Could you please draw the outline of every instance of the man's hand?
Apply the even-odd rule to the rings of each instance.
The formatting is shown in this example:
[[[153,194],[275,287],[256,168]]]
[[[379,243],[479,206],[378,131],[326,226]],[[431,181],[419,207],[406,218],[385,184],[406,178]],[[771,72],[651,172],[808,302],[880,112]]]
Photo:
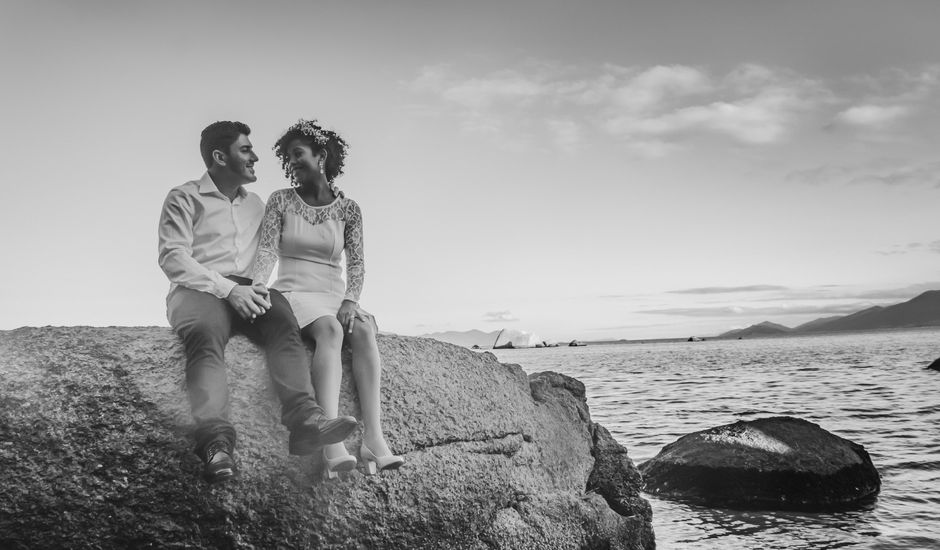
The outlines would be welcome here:
[[[266,287],[260,283],[256,283],[252,286],[240,285],[235,286],[226,298],[238,314],[244,319],[249,320],[253,320],[258,316],[262,315],[272,306],[267,298],[269,293]]]

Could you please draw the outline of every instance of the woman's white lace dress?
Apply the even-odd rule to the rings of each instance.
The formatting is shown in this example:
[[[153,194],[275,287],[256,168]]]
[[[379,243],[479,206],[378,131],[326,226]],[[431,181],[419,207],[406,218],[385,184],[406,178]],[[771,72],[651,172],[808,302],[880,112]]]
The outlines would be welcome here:
[[[364,280],[362,217],[358,204],[350,198],[341,197],[324,206],[312,206],[304,202],[293,188],[276,190],[268,200],[262,224],[258,250],[252,271],[252,280],[267,283],[274,266],[278,265],[277,279],[272,286],[283,294],[290,304],[301,328],[324,316],[335,316],[343,300],[348,299],[358,303]],[[343,278],[342,258],[344,251],[346,258],[346,282]],[[371,315],[361,310],[361,314],[371,319]]]

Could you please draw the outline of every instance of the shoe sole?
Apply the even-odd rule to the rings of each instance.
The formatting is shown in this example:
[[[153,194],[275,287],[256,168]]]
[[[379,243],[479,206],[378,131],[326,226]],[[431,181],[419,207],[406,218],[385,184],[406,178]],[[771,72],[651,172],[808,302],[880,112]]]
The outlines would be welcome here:
[[[380,469],[377,463],[369,460],[365,460],[366,474],[372,476],[377,475],[384,471],[391,471],[396,470],[402,467],[405,461],[393,462],[381,468]]]
[[[354,460],[346,460],[348,461],[341,462],[330,468],[328,464],[325,468],[325,471],[328,479],[335,479],[339,474],[343,474],[355,470],[358,462]]]
[[[347,472],[356,469],[357,463],[352,461],[342,463],[331,469],[331,471],[336,472]]]
[[[227,469],[222,469],[212,474],[205,474],[204,477],[207,482],[211,484],[222,482],[232,479],[235,475],[233,469],[225,468]]]
[[[325,431],[307,431],[295,436],[292,434],[289,444],[289,453],[293,455],[299,455],[301,456],[315,454],[325,445],[341,442],[354,432],[358,425],[357,421],[347,423],[337,423],[332,427]]]

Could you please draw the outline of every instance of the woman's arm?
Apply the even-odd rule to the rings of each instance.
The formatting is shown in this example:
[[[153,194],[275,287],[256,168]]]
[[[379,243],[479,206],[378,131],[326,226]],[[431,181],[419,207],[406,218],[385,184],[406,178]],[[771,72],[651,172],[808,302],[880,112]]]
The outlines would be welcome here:
[[[347,287],[344,299],[358,303],[364,282],[364,261],[362,215],[359,205],[351,199],[347,201],[344,237],[344,242],[346,257]]]
[[[259,283],[266,285],[278,260],[284,208],[283,194],[279,191],[272,194],[268,200],[261,226],[258,249],[252,267],[251,273],[253,283]]]

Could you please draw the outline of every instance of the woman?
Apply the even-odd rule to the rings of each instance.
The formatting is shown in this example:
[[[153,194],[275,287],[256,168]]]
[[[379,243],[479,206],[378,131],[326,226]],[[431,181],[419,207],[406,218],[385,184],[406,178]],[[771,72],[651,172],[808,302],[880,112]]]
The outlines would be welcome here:
[[[303,335],[316,343],[312,371],[317,397],[327,417],[336,418],[342,374],[341,351],[344,335],[349,337],[352,349],[352,369],[359,397],[364,429],[360,455],[370,475],[379,470],[399,468],[404,459],[393,455],[384,438],[380,418],[380,390],[381,364],[375,337],[375,318],[357,306],[364,279],[362,220],[360,208],[354,200],[334,195],[333,180],[343,173],[347,144],[337,133],[324,129],[314,120],[301,120],[287,130],[273,148],[293,186],[273,193],[268,200],[257,254],[252,273],[254,282],[267,283],[274,266],[278,262],[278,277],[273,286],[286,297],[296,316]],[[336,478],[336,472],[353,470],[357,462],[341,442],[323,447],[328,476]],[[345,249],[347,282],[342,279],[341,254]]]

